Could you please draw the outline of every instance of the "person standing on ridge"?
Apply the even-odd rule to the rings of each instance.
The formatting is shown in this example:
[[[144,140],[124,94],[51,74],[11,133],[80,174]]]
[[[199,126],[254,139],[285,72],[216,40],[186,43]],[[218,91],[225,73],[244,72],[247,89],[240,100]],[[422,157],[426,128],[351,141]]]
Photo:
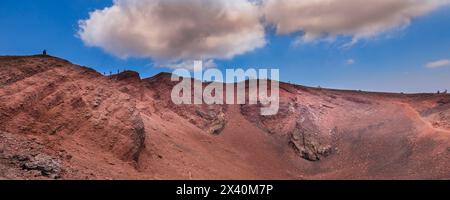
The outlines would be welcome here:
[[[42,53],[45,57],[47,54],[47,50],[44,49]]]

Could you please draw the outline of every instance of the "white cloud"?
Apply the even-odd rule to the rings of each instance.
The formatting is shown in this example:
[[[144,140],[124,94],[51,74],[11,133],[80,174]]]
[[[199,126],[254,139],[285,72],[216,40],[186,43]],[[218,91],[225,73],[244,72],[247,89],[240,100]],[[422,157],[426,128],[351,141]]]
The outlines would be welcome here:
[[[450,60],[446,59],[442,59],[444,60],[439,60],[428,63],[426,65],[427,68],[437,68],[450,66]]]
[[[265,16],[268,22],[276,27],[277,34],[286,34],[298,32],[304,32],[298,39],[303,42],[309,42],[325,38],[333,38],[337,36],[348,36],[353,38],[353,43],[363,38],[369,38],[395,28],[404,27],[410,24],[413,18],[424,15],[441,6],[448,4],[450,0],[302,0],[265,0],[264,9]]]
[[[172,62],[159,64],[156,66],[163,67],[174,69],[186,69],[192,71],[196,71],[194,63],[195,63],[195,60],[187,60],[183,61],[177,62]],[[210,60],[202,61],[202,69],[204,70],[212,68],[216,68],[217,66],[213,59],[208,59]]]
[[[214,59],[228,59],[264,46],[266,45],[264,26],[261,22],[258,5],[246,0],[115,0],[113,5],[102,10],[97,10],[91,13],[88,19],[80,21],[79,37],[89,46],[99,47],[116,56],[123,58],[133,57],[146,58],[151,58],[159,62],[165,62],[170,61],[176,63],[197,59],[205,60]]]
[[[229,59],[265,46],[265,25],[274,25],[278,34],[287,34],[301,32],[298,42],[309,42],[319,40],[333,41],[337,36],[347,36],[353,38],[353,43],[363,38],[369,38],[399,27],[405,27],[410,24],[412,19],[426,14],[444,5],[449,4],[450,0],[115,0],[112,6],[90,13],[90,18],[80,21],[78,35],[86,45],[102,48],[109,53],[122,58],[134,57],[143,58],[151,58],[157,63],[165,63],[164,66],[173,68],[185,66],[193,60],[204,60],[214,63],[214,59]],[[355,63],[349,60],[348,64]]]
[[[355,60],[353,59],[348,59],[346,62],[347,65],[351,65],[355,64]]]

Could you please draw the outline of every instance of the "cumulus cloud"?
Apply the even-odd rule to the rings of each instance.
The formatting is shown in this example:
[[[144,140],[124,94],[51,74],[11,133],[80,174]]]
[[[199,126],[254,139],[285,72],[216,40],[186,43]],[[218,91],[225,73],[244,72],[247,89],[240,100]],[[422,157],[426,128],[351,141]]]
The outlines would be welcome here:
[[[353,59],[348,59],[346,62],[347,65],[351,65],[355,64],[355,60]]]
[[[194,63],[197,62],[194,60],[186,60],[182,61],[173,63],[161,63],[157,65],[159,66],[175,69],[186,69],[192,71],[196,71],[195,67]],[[202,61],[202,68],[203,70],[207,69],[216,68],[217,66],[213,59],[208,59],[210,60]]]
[[[369,38],[395,28],[408,26],[413,18],[424,15],[444,5],[450,4],[450,0],[114,0],[113,4],[109,7],[91,12],[89,18],[80,21],[78,35],[86,45],[101,48],[109,53],[122,58],[134,57],[143,58],[150,58],[164,66],[173,68],[186,67],[193,60],[203,60],[214,67],[214,59],[229,59],[256,49],[266,46],[265,31],[265,25],[275,26],[277,34],[301,33],[299,37],[299,42],[309,42],[321,39],[326,39],[331,41],[338,36],[347,36],[353,38],[353,43],[363,38]],[[348,64],[355,63],[349,60]]]
[[[302,0],[264,0],[263,8],[267,21],[275,26],[278,34],[286,34],[300,32],[304,33],[298,38],[303,42],[310,42],[318,39],[331,38],[338,36],[348,36],[353,38],[353,43],[363,38],[369,38],[392,29],[409,25],[413,18],[424,15],[441,6],[448,4],[450,0]]]
[[[136,57],[153,59],[157,61],[180,63],[170,66],[177,67],[185,65],[183,61],[188,60],[201,59],[207,61],[211,59],[228,59],[264,46],[266,45],[264,26],[261,22],[258,4],[252,1],[244,0],[115,0],[112,6],[91,13],[88,19],[79,21],[79,36],[87,46],[99,47],[112,54],[121,58]]]
[[[442,59],[444,60],[439,60],[431,62],[427,64],[426,65],[427,68],[437,68],[450,66],[450,60],[446,59]]]

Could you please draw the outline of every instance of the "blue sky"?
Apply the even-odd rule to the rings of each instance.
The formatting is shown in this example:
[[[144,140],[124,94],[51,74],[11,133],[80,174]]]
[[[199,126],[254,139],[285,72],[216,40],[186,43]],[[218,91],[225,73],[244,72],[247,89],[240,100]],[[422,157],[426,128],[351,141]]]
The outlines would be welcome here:
[[[348,48],[343,46],[351,40],[347,37],[339,37],[333,42],[316,42],[293,44],[299,33],[279,34],[272,28],[266,28],[266,39],[267,43],[264,47],[226,59],[216,59],[216,63],[219,69],[235,67],[280,68],[281,80],[294,83],[311,86],[319,86],[331,88],[367,90],[375,91],[410,92],[434,92],[438,90],[450,89],[450,65],[437,68],[426,68],[427,63],[439,60],[450,59],[450,6],[445,6],[426,15],[415,18],[409,26],[384,33],[367,39],[363,39]],[[0,55],[23,55],[36,54],[46,49],[53,55],[67,59],[77,64],[91,67],[100,72],[118,71],[116,69],[130,69],[140,72],[142,77],[148,77],[163,71],[169,72],[173,69],[155,67],[151,58],[135,58],[121,59],[97,47],[89,47],[76,35],[79,29],[78,21],[89,18],[89,12],[113,5],[111,0],[38,0],[18,0],[16,1],[0,1]],[[349,64],[350,59],[353,63]]]

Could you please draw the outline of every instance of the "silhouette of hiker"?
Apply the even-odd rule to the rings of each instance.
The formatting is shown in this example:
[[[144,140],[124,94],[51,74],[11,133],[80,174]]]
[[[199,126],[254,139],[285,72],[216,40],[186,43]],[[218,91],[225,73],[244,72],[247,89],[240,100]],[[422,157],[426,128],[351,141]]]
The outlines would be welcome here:
[[[47,50],[43,50],[42,54],[46,56],[47,54]]]

